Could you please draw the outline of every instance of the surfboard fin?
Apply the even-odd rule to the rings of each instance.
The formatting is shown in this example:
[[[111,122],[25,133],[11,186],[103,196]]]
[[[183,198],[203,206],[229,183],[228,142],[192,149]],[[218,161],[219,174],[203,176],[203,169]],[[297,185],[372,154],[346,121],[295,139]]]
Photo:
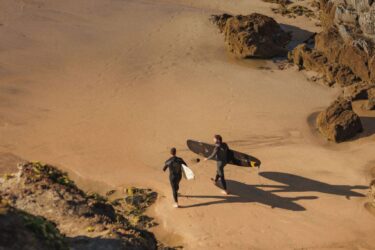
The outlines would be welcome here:
[[[254,168],[257,167],[259,169],[260,168],[260,164],[254,161],[251,161],[250,164],[250,166]]]

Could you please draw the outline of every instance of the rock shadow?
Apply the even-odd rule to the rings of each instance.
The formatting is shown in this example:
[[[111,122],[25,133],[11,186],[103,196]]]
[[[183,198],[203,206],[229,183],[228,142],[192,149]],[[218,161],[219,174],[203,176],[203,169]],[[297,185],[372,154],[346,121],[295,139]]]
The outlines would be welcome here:
[[[316,33],[303,29],[302,29],[299,27],[287,24],[280,24],[281,27],[284,31],[289,32],[291,33],[292,37],[291,41],[290,42],[287,46],[288,51],[289,50],[292,50],[297,46],[302,43],[304,43],[308,41],[309,39],[314,37]]]

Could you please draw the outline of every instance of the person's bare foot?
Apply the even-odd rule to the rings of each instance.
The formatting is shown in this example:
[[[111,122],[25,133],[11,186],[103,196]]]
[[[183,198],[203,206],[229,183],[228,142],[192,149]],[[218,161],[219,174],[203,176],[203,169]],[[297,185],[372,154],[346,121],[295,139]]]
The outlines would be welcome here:
[[[222,190],[222,193],[226,195],[228,195],[230,193],[226,190]]]

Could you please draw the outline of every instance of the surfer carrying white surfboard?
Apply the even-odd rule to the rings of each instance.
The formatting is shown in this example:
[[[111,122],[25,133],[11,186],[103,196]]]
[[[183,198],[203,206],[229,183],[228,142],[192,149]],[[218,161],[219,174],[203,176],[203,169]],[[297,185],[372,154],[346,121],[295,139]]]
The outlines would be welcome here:
[[[165,166],[163,167],[163,171],[166,171],[168,167],[170,173],[169,178],[172,189],[173,197],[175,202],[174,207],[178,208],[179,207],[178,202],[178,196],[179,184],[182,178],[182,171],[183,166],[181,165],[187,165],[183,159],[179,157],[176,156],[176,148],[171,148],[170,152],[172,156],[172,157],[168,159],[165,163]]]
[[[223,189],[223,193],[228,194],[226,182],[224,174],[224,168],[228,162],[228,154],[229,148],[227,144],[223,142],[222,138],[219,134],[214,136],[215,147],[211,155],[204,159],[206,160],[215,159],[217,163],[217,171],[216,175],[214,179],[212,179],[215,183],[216,184],[220,178],[221,184]]]

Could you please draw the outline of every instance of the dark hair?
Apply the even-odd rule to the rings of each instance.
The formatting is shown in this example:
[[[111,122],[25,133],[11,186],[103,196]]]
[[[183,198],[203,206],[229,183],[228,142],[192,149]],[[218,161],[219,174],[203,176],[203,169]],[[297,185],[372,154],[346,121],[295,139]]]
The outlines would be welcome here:
[[[221,136],[217,134],[217,135],[214,136],[215,139],[220,143],[222,143],[222,137]]]
[[[171,155],[175,156],[176,154],[176,147],[175,149],[174,147],[170,149],[170,151]]]

